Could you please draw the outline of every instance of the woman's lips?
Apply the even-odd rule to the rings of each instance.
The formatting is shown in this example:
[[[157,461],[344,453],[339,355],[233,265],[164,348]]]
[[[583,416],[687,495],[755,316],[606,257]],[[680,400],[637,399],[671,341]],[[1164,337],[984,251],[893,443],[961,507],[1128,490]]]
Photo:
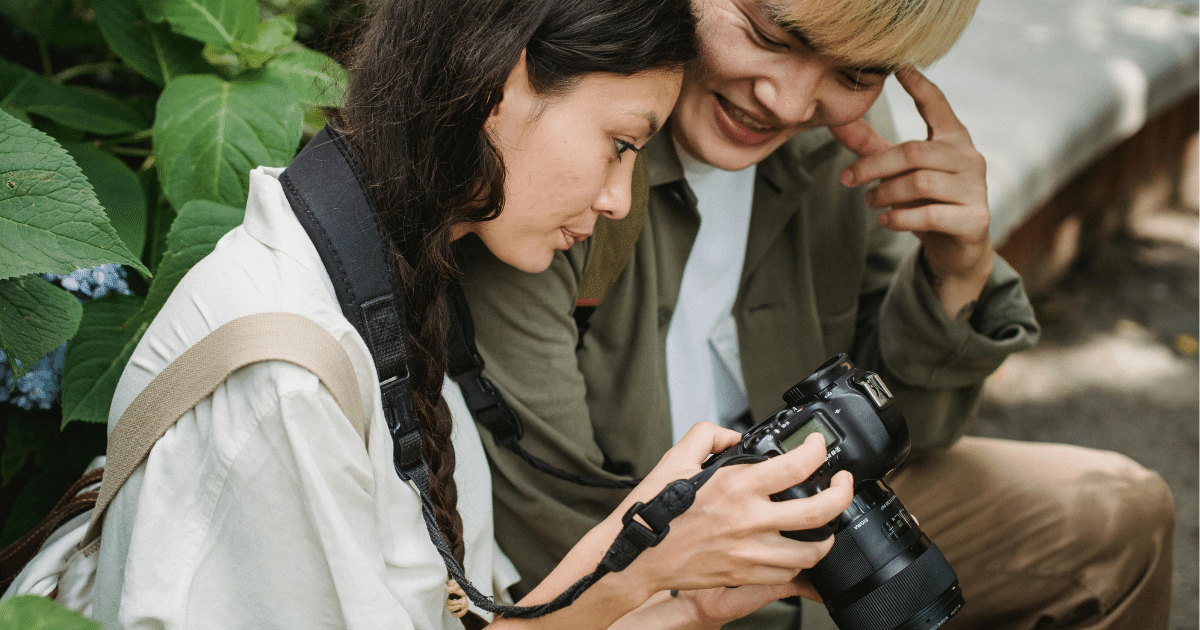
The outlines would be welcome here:
[[[763,144],[776,137],[782,131],[777,128],[769,128],[762,130],[749,128],[748,124],[753,124],[750,116],[718,95],[714,95],[713,104],[714,114],[717,124],[728,137],[736,142],[750,146],[755,146]],[[738,118],[745,119],[745,123]],[[726,104],[730,108],[726,110]]]
[[[566,246],[566,250],[575,244],[582,241],[592,235],[589,234],[576,233],[562,226],[560,229],[565,238],[564,242]]]

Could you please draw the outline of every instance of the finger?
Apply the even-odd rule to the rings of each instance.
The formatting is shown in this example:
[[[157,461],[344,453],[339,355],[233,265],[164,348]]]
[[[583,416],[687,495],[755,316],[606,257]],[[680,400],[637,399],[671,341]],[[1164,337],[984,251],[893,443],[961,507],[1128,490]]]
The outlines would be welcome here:
[[[986,235],[990,222],[990,216],[985,210],[969,206],[935,203],[912,208],[893,209],[880,214],[879,223],[890,230],[916,232],[934,232],[972,239],[980,238]]]
[[[886,179],[916,170],[932,170],[951,173],[959,173],[973,165],[964,159],[960,149],[944,142],[936,141],[910,141],[893,146],[889,149],[863,158],[850,165],[842,174],[841,181],[845,186],[856,186],[870,181]]]
[[[850,123],[835,127],[829,127],[834,136],[843,146],[861,157],[878,153],[890,149],[893,145],[875,131],[864,119],[860,118]]]
[[[835,518],[850,505],[853,498],[853,486],[852,475],[847,471],[841,471],[832,478],[829,488],[811,497],[778,502],[779,507],[775,516],[782,531],[792,531],[814,529],[825,525]]]
[[[808,578],[804,573],[800,573],[794,578],[792,582],[796,589],[796,594],[800,596],[815,602],[822,603],[823,599],[812,584]]]
[[[907,67],[895,73],[897,80],[914,100],[918,112],[929,128],[929,139],[969,137],[968,131],[954,113],[942,91],[915,68]]]
[[[986,191],[971,186],[969,181],[954,174],[922,169],[886,180],[864,193],[864,199],[868,206],[875,208],[900,207],[909,207],[934,203],[961,205],[986,202]]]
[[[759,490],[768,494],[775,494],[807,479],[824,463],[827,453],[824,438],[820,433],[813,433],[798,447],[788,452],[755,465],[753,473],[755,481]]]
[[[723,428],[709,422],[698,422],[688,430],[675,447],[688,454],[697,454],[702,458],[708,455],[722,451],[737,443],[741,438],[741,433]]]

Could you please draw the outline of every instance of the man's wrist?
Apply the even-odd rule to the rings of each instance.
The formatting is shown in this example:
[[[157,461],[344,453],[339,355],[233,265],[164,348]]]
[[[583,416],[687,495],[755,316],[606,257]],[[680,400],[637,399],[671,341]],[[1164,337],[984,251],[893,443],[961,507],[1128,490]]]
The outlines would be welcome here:
[[[918,264],[934,294],[942,305],[948,319],[952,321],[969,321],[974,314],[983,291],[993,270],[995,257],[994,251],[990,246],[973,273],[951,278],[940,277],[933,271],[926,257],[923,247],[918,256]]]

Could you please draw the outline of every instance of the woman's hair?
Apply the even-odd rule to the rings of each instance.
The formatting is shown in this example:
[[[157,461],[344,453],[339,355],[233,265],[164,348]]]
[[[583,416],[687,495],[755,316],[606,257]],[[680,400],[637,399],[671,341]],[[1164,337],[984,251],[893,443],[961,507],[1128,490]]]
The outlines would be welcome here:
[[[373,15],[364,23],[346,62],[349,77],[345,105],[334,114],[335,125],[348,135],[372,180],[378,216],[390,238],[397,269],[404,288],[415,415],[422,431],[422,450],[432,474],[431,493],[439,525],[461,562],[463,547],[455,484],[450,412],[440,392],[448,363],[445,342],[450,319],[449,289],[456,273],[451,246],[452,228],[464,223],[490,220],[503,209],[505,171],[501,156],[485,132],[485,122],[501,98],[506,79],[525,50],[529,80],[535,92],[550,97],[566,94],[589,73],[633,74],[649,70],[680,69],[699,54],[689,0],[380,0]]]
[[[818,50],[830,52],[862,66],[899,67],[909,65],[920,67],[928,66],[948,52],[974,14],[978,0],[774,0],[771,5],[784,22],[804,33]]]

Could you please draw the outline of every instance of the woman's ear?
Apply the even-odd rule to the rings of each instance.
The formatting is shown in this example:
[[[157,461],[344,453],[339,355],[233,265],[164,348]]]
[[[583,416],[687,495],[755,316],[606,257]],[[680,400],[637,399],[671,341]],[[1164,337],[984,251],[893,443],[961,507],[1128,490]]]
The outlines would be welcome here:
[[[527,97],[533,94],[529,81],[528,70],[526,60],[526,50],[523,49],[516,63],[510,72],[503,86],[501,100],[497,102],[488,118],[494,118],[502,114],[501,108],[511,109],[526,101]]]

